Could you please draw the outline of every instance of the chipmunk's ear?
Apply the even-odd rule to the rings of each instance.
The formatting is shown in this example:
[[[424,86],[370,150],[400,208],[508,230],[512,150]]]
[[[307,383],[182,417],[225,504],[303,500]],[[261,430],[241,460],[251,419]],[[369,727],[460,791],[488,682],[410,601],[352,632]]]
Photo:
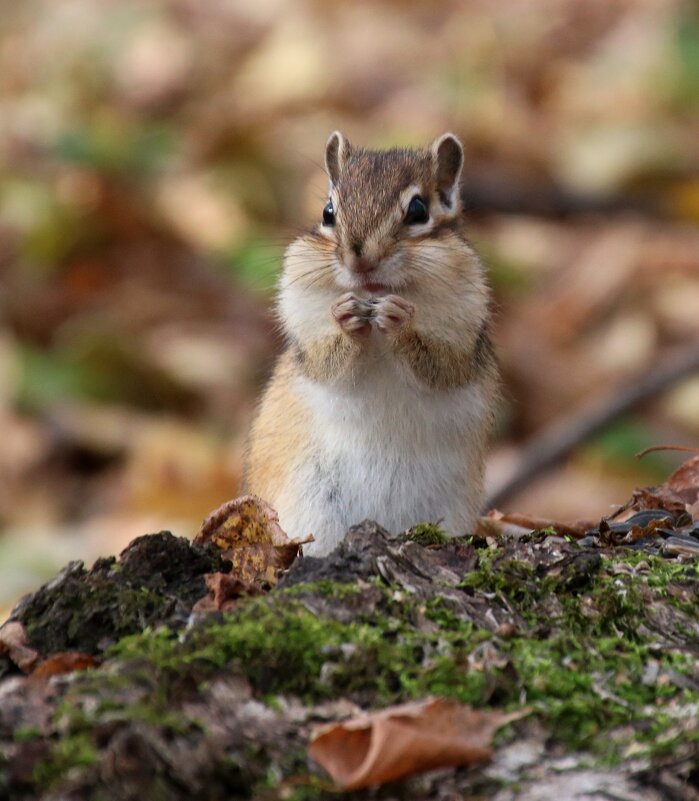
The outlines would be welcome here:
[[[331,183],[337,185],[341,171],[351,151],[351,146],[349,141],[337,130],[330,135],[326,145],[325,160],[326,167]]]
[[[433,157],[434,172],[438,192],[441,200],[447,208],[451,209],[458,203],[459,195],[459,181],[464,159],[463,148],[461,143],[455,135],[450,133],[445,133],[434,141],[431,146]]]

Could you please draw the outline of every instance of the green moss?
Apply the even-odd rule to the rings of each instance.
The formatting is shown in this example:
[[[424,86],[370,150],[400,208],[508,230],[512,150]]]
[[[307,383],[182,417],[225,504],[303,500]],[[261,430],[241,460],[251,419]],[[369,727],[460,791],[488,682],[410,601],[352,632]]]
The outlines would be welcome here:
[[[470,634],[474,626],[468,621],[464,621],[447,606],[442,598],[435,598],[427,603],[425,607],[425,616],[430,620],[438,624],[440,627],[452,630],[467,630]]]
[[[294,591],[244,603],[229,619],[194,630],[181,642],[165,629],[123,639],[112,652],[122,659],[145,659],[156,667],[161,676],[176,676],[196,665],[199,676],[209,675],[224,667],[242,672],[261,695],[293,693],[311,702],[347,694],[355,697],[370,696],[385,703],[438,690],[461,669],[452,667],[449,656],[438,657],[426,672],[421,664],[426,650],[436,649],[439,634],[429,635],[416,631],[409,621],[378,612],[367,620],[344,623],[312,615],[293,597],[299,593],[296,587]],[[465,653],[472,626],[466,626],[452,633]],[[458,694],[476,700],[471,681],[466,681],[456,688]],[[414,616],[413,603],[406,603],[402,610],[407,619]]]
[[[12,735],[14,742],[19,743],[34,740],[40,738],[42,735],[41,731],[36,727],[28,726],[26,727],[22,727],[14,730]]]
[[[651,754],[669,749],[678,736],[670,706],[699,702],[699,694],[681,687],[682,682],[648,683],[643,676],[652,659],[669,675],[692,675],[692,660],[669,648],[658,651],[656,639],[646,626],[649,602],[679,585],[690,590],[697,585],[695,568],[631,554],[615,561],[572,551],[570,561],[549,574],[496,548],[479,552],[479,567],[464,578],[463,589],[466,594],[484,591],[493,607],[513,613],[516,627],[502,636],[480,625],[440,597],[425,602],[374,581],[371,602],[357,605],[355,619],[330,617],[347,600],[364,597],[367,587],[329,581],[301,585],[242,602],[227,616],[203,622],[184,633],[163,628],[125,637],[111,650],[111,664],[75,680],[60,711],[60,727],[73,743],[53,755],[42,776],[54,776],[71,766],[90,765],[89,731],[101,718],[125,724],[136,719],[150,726],[167,726],[174,732],[193,732],[197,723],[177,717],[177,699],[182,687],[200,687],[223,670],[246,676],[257,697],[278,708],[277,696],[294,695],[311,704],[334,698],[348,698],[364,706],[375,707],[430,695],[448,696],[473,705],[513,709],[529,704],[550,730],[554,740],[569,747],[590,749],[605,761],[620,757],[633,739],[636,750],[642,742]],[[328,616],[308,611],[309,596],[327,601]],[[94,698],[99,683],[99,708],[80,703],[82,697]],[[256,754],[257,763],[266,764],[264,755]],[[427,618],[431,625],[416,625]]]
[[[615,560],[633,569],[636,583],[646,585],[654,596],[667,602],[686,613],[694,617],[699,601],[699,564],[695,562],[688,563],[678,562],[647,554],[629,551],[623,553]],[[607,561],[609,569],[613,569],[612,562]]]
[[[637,654],[617,640],[601,643],[582,639],[565,634],[548,640],[529,640],[521,637],[513,641],[508,652],[516,668],[523,702],[532,704],[555,733],[557,738],[571,747],[595,748],[602,745],[596,738],[599,733],[631,720],[638,714],[638,707],[631,709],[625,705],[624,690],[626,686],[636,689],[636,701],[648,702],[652,701],[652,692],[647,688],[635,686],[633,681],[640,683],[641,664]],[[615,680],[621,676],[629,677],[621,687]]]
[[[328,791],[327,782],[325,782],[321,785],[297,785],[289,788],[288,793],[284,796],[286,801],[319,801],[328,797],[327,792]],[[336,791],[333,795],[337,795]]]
[[[292,597],[300,595],[319,595],[325,598],[333,598],[339,600],[346,600],[362,594],[364,590],[363,587],[357,585],[335,581],[328,579],[322,579],[317,581],[295,585],[284,590],[284,593]]]
[[[440,528],[438,524],[432,523],[421,523],[412,527],[406,532],[405,536],[409,539],[423,546],[438,545],[446,544],[450,538],[447,532]]]
[[[491,593],[504,595],[509,600],[527,607],[537,599],[539,592],[533,567],[527,562],[509,558],[504,558],[497,549],[492,548],[479,552],[479,564],[477,569],[465,575],[460,586],[464,588],[471,588]]]
[[[437,693],[483,706],[495,697],[505,706],[531,701],[567,743],[591,745],[595,733],[628,720],[643,706],[656,702],[657,688],[644,686],[641,679],[645,664],[653,657],[638,633],[639,615],[643,617],[644,601],[632,575],[612,575],[604,569],[584,595],[561,593],[560,619],[544,621],[548,627],[557,622],[556,632],[542,636],[536,627],[543,622],[534,619],[532,628],[506,642],[458,617],[438,598],[424,606],[424,615],[438,626],[439,632],[421,632],[414,627],[415,603],[407,599],[387,616],[382,612],[361,621],[345,623],[312,615],[294,598],[303,588],[244,603],[229,619],[194,630],[182,642],[166,630],[125,638],[113,652],[123,659],[146,658],[162,673],[175,675],[196,665],[200,674],[209,674],[223,667],[241,670],[260,694],[293,693],[313,702],[340,695],[372,698],[374,703],[385,703]],[[487,554],[478,571],[468,575],[465,585],[503,593],[520,613],[531,613],[537,601],[550,592],[553,585],[537,579],[529,564],[514,560],[495,561]],[[504,666],[478,669],[468,660],[475,647],[490,639]],[[327,596],[340,589],[329,582],[322,589]]]
[[[86,769],[98,761],[99,755],[89,733],[81,731],[76,733],[63,736],[52,744],[51,752],[48,758],[37,763],[33,770],[34,779],[40,788],[47,788],[67,774],[69,771]]]

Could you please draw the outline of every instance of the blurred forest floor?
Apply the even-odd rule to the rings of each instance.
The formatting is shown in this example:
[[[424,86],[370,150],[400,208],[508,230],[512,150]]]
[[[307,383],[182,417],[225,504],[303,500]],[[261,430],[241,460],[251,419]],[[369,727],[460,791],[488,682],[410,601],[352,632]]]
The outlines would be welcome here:
[[[462,136],[467,152],[465,182],[472,239],[489,266],[497,304],[496,338],[505,378],[489,478],[497,484],[523,443],[547,425],[652,369],[671,348],[699,338],[699,5],[677,0],[577,0],[405,2],[192,0],[28,0],[3,7],[0,31],[0,612],[69,559],[117,552],[138,534],[165,528],[191,536],[209,511],[238,493],[245,430],[279,344],[270,312],[273,286],[285,242],[320,214],[327,185],[321,166],[325,138],[336,127],[367,147],[422,144],[448,129]],[[661,480],[683,455],[655,453],[638,463],[633,454],[657,443],[696,444],[699,433],[699,378],[692,378],[619,422],[508,503],[511,509],[559,519],[602,516],[635,486]]]

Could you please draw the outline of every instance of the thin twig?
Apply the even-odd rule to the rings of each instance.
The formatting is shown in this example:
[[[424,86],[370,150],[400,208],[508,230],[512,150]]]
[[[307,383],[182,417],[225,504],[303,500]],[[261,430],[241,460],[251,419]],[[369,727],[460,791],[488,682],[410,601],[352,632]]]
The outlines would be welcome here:
[[[522,449],[516,466],[508,477],[492,491],[485,504],[485,509],[499,507],[541,475],[562,461],[577,447],[590,439],[626,413],[661,393],[688,376],[699,371],[699,342],[695,342],[690,346],[661,356],[656,367],[602,400],[553,424],[542,432],[533,436],[531,441]]]
[[[678,445],[657,445],[655,446],[648,447],[635,454],[635,459],[640,459],[649,453],[663,451],[675,451],[699,453],[699,448],[695,447],[690,447]]]

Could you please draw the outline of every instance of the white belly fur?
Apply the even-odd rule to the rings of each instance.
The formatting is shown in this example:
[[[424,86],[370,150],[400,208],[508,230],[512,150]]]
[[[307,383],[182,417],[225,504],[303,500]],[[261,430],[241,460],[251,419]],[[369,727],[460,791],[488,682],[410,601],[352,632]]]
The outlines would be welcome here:
[[[395,534],[419,522],[442,520],[445,529],[455,535],[466,533],[479,509],[481,483],[478,449],[488,412],[480,385],[467,386],[450,392],[435,392],[423,387],[397,365],[382,361],[349,386],[331,387],[299,377],[295,388],[314,421],[308,448],[304,448],[290,475],[294,489],[278,500],[279,521],[292,537],[312,533],[317,540],[304,548],[306,554],[323,555],[336,546],[350,525],[370,517]]]

